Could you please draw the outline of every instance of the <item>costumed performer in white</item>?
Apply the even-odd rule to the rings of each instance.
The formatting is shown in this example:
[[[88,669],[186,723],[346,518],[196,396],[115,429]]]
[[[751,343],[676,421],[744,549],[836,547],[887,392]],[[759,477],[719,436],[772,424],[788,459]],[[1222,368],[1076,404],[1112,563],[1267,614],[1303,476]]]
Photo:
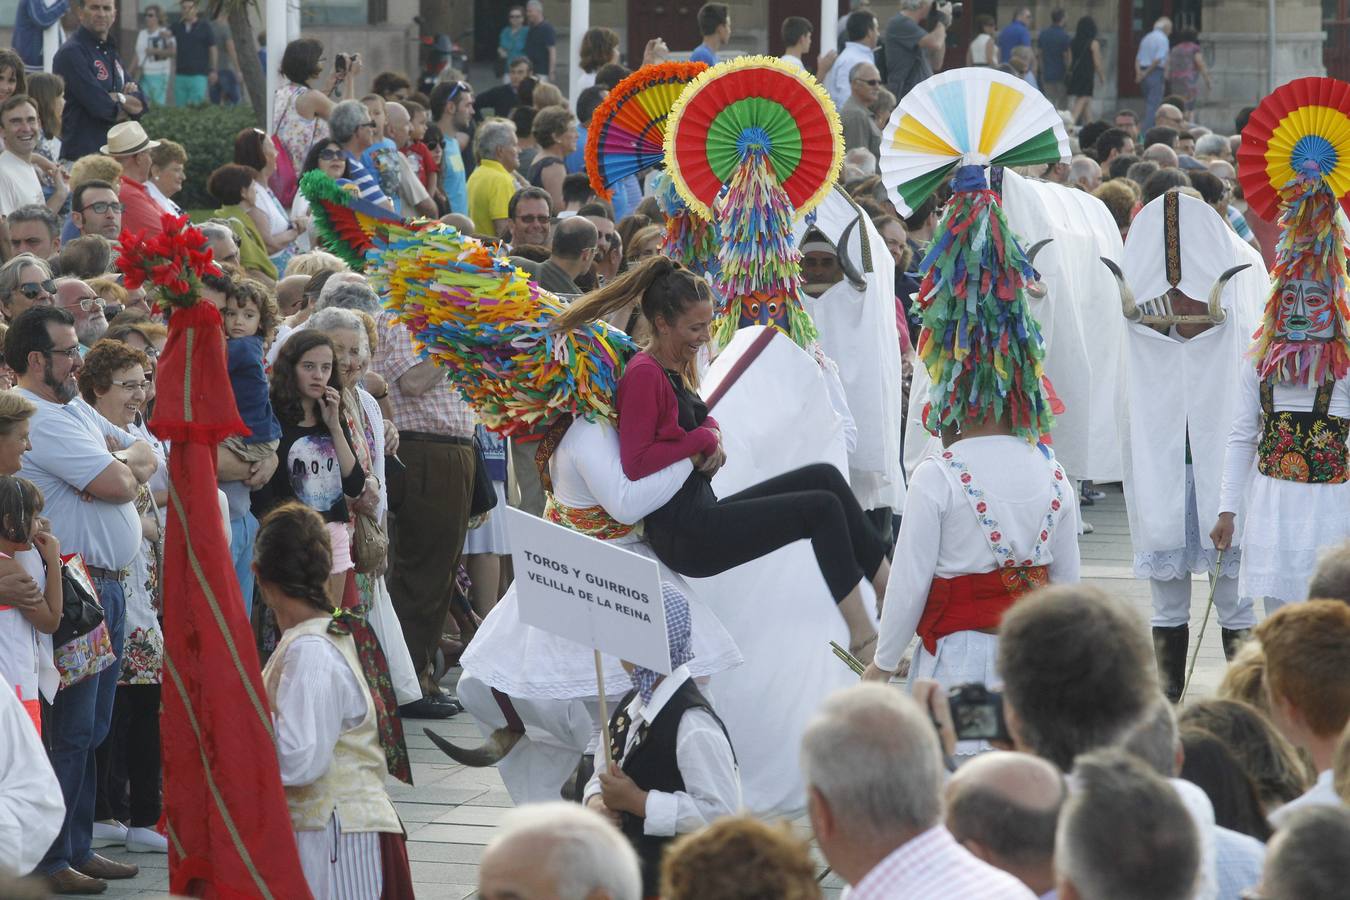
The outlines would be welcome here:
[[[1303,600],[1320,551],[1350,538],[1350,471],[1347,446],[1350,424],[1350,301],[1347,290],[1344,218],[1339,213],[1339,197],[1330,176],[1336,165],[1335,155],[1293,154],[1293,177],[1280,187],[1281,231],[1272,287],[1252,351],[1253,362],[1243,368],[1238,384],[1238,397],[1227,446],[1218,518],[1210,537],[1221,550],[1234,542],[1237,515],[1245,495],[1246,511],[1238,592],[1245,598],[1263,598],[1267,616],[1283,604]],[[1255,163],[1249,158],[1240,161],[1244,168]]]
[[[944,450],[922,462],[911,477],[883,610],[876,657],[863,674],[867,680],[888,681],[900,667],[903,654],[916,633],[922,641],[911,668],[911,678],[931,678],[946,686],[969,682],[996,683],[997,630],[1003,613],[1028,591],[1051,582],[1075,582],[1078,578],[1077,516],[1072,487],[1042,438],[1053,424],[1041,372],[1044,350],[1037,324],[1027,309],[1026,285],[1035,275],[987,183],[983,165],[963,165],[955,171],[952,199],[925,263],[926,271],[918,299],[924,322],[917,352],[931,379],[925,425],[942,438]]]
[[[1124,459],[1124,484],[1133,548],[1135,577],[1150,579],[1153,641],[1164,693],[1172,703],[1179,702],[1184,690],[1192,595],[1192,574],[1210,575],[1225,654],[1230,660],[1256,620],[1251,601],[1238,596],[1241,518],[1232,543],[1221,559],[1202,526],[1201,511],[1217,508],[1228,428],[1232,420],[1252,322],[1232,280],[1245,267],[1232,251],[1231,228],[1204,201],[1173,191],[1154,199],[1135,216],[1125,245],[1120,290],[1127,325],[1125,399],[1128,422]]]
[[[264,603],[275,613],[282,635],[262,674],[271,709],[281,776],[304,874],[315,900],[398,898],[412,900],[413,892],[403,826],[385,790],[386,758],[379,740],[375,707],[352,639],[327,596],[331,557],[327,528],[317,512],[299,503],[287,503],[271,511],[259,525],[253,566]]]
[[[462,673],[456,692],[490,740],[489,746],[469,755],[435,736],[436,744],[459,760],[477,765],[496,764],[515,804],[553,801],[586,752],[594,752],[600,724],[593,650],[521,621],[514,584],[485,619],[461,659]],[[620,462],[618,433],[611,423],[578,417],[570,425],[547,461],[546,519],[654,559],[656,554],[642,541],[641,520],[675,495],[694,468],[691,460],[680,460],[653,475],[632,482],[624,476]],[[693,595],[681,577],[662,564],[663,591],[672,589],[688,597],[693,637],[689,670],[697,679],[732,668],[742,661],[735,644],[714,614]],[[623,695],[628,678],[618,658],[602,655],[606,683],[614,701]]]

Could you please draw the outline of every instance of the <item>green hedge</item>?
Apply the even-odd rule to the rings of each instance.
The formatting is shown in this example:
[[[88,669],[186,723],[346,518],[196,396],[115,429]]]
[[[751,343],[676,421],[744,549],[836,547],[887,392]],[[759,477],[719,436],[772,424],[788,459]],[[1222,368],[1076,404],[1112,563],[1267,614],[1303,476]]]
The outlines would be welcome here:
[[[233,107],[208,105],[186,108],[169,107],[152,109],[141,121],[151,139],[169,138],[183,145],[188,156],[183,191],[173,199],[183,208],[215,208],[219,205],[206,192],[207,178],[216,168],[233,160],[234,136],[242,129],[255,126],[254,112],[250,106],[241,104]]]

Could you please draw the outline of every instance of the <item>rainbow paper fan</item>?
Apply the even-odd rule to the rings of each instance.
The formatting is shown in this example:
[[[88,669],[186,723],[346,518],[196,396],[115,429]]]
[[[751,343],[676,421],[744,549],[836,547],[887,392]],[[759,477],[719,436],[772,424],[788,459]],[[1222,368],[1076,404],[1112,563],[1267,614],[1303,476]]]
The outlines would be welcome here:
[[[698,76],[677,99],[666,125],[666,164],[679,193],[698,215],[711,220],[713,204],[722,188],[730,183],[743,159],[753,149],[763,151],[796,216],[804,215],[823,199],[837,178],[844,152],[841,125],[832,101],[814,77],[771,56],[744,56],[712,67]]]
[[[672,107],[687,85],[708,67],[705,63],[667,62],[642,67],[620,82],[596,110],[587,128],[585,160],[591,186],[599,196],[609,199],[614,185],[623,178],[639,173],[663,163],[667,120]]]
[[[1238,156],[1238,172],[1246,201],[1258,216],[1274,223],[1280,215],[1280,193],[1303,167],[1312,166],[1320,173],[1333,193],[1350,213],[1346,197],[1350,185],[1350,85],[1337,79],[1310,77],[1286,83],[1267,96],[1252,114],[1244,130]]]
[[[1070,158],[1069,140],[1061,116],[1039,92],[1021,79],[993,69],[968,67],[938,74],[920,83],[899,102],[882,134],[879,170],[894,205],[903,216],[909,216],[960,164],[1018,166],[1066,161]]]

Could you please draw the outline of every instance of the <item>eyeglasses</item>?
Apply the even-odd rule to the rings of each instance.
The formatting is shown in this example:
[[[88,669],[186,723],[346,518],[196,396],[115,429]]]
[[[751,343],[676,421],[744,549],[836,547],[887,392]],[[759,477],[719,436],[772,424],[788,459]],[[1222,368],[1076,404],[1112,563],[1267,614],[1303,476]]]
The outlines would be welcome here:
[[[864,84],[869,86],[876,87],[880,85],[881,83],[880,79],[853,79],[855,82]]]
[[[319,160],[330,161],[339,160],[344,158],[345,153],[342,149],[332,148],[328,148],[320,151],[319,156]]]
[[[42,351],[47,357],[63,356],[69,361],[73,361],[80,358],[80,345],[77,344],[69,348],[61,349],[54,348],[50,350]]]
[[[82,310],[88,312],[96,308],[101,309],[106,305],[102,297],[92,296],[79,298],[76,303],[62,304],[63,308],[72,308],[77,305]]]
[[[134,393],[139,391],[143,392],[147,390],[151,382],[148,380],[128,380],[124,381],[112,381],[111,384],[115,386],[120,387],[130,392]]]
[[[81,208],[81,212],[92,210],[97,214],[102,215],[110,212],[121,212],[124,208],[122,203],[114,201],[98,201]]]
[[[17,290],[30,300],[35,300],[44,292],[50,295],[54,295],[57,289],[57,287],[54,280],[49,279],[39,282],[31,282],[19,284]]]

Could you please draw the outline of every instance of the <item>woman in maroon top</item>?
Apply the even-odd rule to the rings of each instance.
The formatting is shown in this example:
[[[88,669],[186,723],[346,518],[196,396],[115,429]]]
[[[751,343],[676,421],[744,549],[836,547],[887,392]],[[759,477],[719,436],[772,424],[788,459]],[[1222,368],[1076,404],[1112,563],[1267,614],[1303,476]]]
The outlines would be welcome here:
[[[719,428],[697,393],[697,355],[709,339],[714,302],[704,279],[670,259],[658,256],[647,260],[572,306],[553,323],[556,330],[569,330],[639,303],[651,333],[646,348],[629,361],[617,389],[617,405],[621,463],[630,481],[650,475],[682,459],[690,458],[696,467],[675,497],[645,519],[646,537],[660,559],[679,574],[706,578],[753,560],[800,539],[809,539],[822,573],[849,628],[853,652],[870,660],[876,634],[863,606],[861,582],[869,578],[879,598],[883,596],[889,572],[884,543],[865,516],[840,471],[825,462],[802,467],[720,500],[709,481],[725,461]]]

